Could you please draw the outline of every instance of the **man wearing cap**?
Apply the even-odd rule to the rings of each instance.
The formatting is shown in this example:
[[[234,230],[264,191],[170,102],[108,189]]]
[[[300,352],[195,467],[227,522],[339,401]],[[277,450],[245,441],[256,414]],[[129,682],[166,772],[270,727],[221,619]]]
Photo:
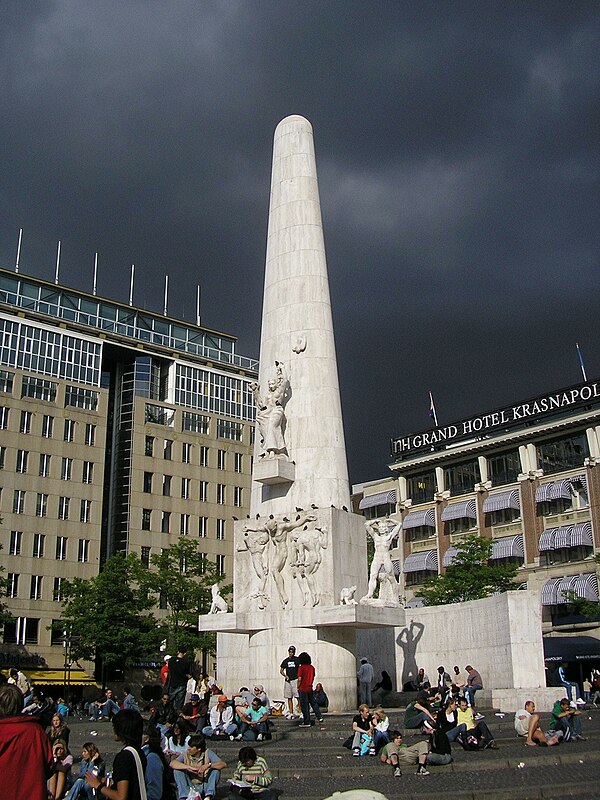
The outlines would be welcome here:
[[[280,669],[280,674],[285,678],[284,689],[284,697],[287,701],[288,707],[288,712],[284,715],[289,719],[295,719],[293,704],[293,697],[298,702],[299,695],[298,694],[297,681],[298,669],[300,665],[298,658],[296,656],[296,648],[292,644],[288,649],[288,656],[281,662]]]
[[[172,656],[166,654],[164,657],[164,664],[160,671],[161,681],[164,688],[167,682],[168,674],[168,662]]]
[[[210,711],[209,724],[202,729],[202,734],[206,737],[210,738],[215,737],[228,737],[233,741],[237,732],[237,726],[233,721],[233,708],[228,702],[228,697],[223,694],[218,697],[218,704]]]

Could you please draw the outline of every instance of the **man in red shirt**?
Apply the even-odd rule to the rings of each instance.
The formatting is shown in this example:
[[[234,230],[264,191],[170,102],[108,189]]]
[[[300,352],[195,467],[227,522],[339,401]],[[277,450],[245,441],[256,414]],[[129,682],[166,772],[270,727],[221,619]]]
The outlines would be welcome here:
[[[0,686],[0,774],[2,778],[1,797],[13,800],[47,800],[47,781],[53,771],[53,755],[49,740],[41,724],[35,716],[22,715],[23,695],[15,685],[8,684]],[[17,766],[22,765],[22,769]]]

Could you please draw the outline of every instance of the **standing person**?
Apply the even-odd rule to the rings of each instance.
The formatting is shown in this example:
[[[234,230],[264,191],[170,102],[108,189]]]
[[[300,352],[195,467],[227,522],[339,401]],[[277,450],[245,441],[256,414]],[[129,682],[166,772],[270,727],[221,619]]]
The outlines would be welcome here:
[[[47,800],[47,781],[54,769],[53,753],[49,740],[42,726],[34,716],[22,715],[23,695],[16,685],[6,684],[0,685],[0,771],[3,796],[12,800]],[[27,765],[22,770],[19,765]]]
[[[166,686],[168,678],[168,663],[171,658],[171,655],[164,655],[164,665],[161,667],[160,674],[162,686],[168,691],[168,687]]]
[[[233,774],[233,780],[238,782],[241,786],[231,785],[230,799],[235,800],[241,796],[246,797],[250,796],[260,798],[260,800],[276,800],[277,795],[269,788],[273,780],[271,772],[264,758],[258,755],[252,747],[242,747],[238,755],[238,763]],[[242,790],[246,787],[250,789],[250,795]]]
[[[298,660],[300,665],[298,669],[298,693],[303,716],[303,720],[298,727],[310,727],[310,708],[312,708],[318,722],[323,722],[324,720],[317,702],[314,695],[313,684],[316,669],[312,666],[310,654],[303,652],[299,655]]]
[[[31,687],[27,678],[23,672],[15,668],[10,668],[8,682],[9,683],[17,686],[23,695],[24,700],[23,705],[26,706],[31,702]]]
[[[293,704],[293,699],[298,697],[297,678],[299,665],[299,660],[296,656],[296,648],[292,644],[288,649],[288,656],[280,663],[280,674],[285,678],[284,687],[284,699],[287,699],[288,710],[285,716],[289,719],[295,719]]]
[[[184,704],[188,676],[191,672],[191,668],[186,649],[182,645],[178,649],[177,656],[169,660],[168,683],[170,697],[175,711],[179,712]]]
[[[483,689],[483,681],[479,672],[470,665],[465,666],[467,674],[465,693],[469,704],[473,709],[475,706],[475,692],[479,690]]]
[[[568,681],[566,676],[565,671],[568,666],[568,662],[561,662],[561,663],[558,669],[558,675],[561,685],[566,689],[569,700],[574,702],[578,705],[585,705],[585,702],[582,698],[579,686],[576,682]]]
[[[106,779],[102,779],[90,771],[86,772],[85,779],[88,786],[99,791],[99,795],[110,800],[143,800],[145,793],[144,772],[146,768],[146,757],[142,750],[143,720],[139,712],[132,710],[123,710],[114,716],[112,722],[114,739],[123,743],[123,747],[114,758],[113,766],[112,783],[111,787],[106,786]]]
[[[184,705],[190,702],[191,696],[198,693],[197,688],[197,684],[196,680],[192,674],[188,672],[187,679],[186,689],[185,696]]]
[[[186,752],[178,756],[171,762],[178,791],[178,797],[183,800],[188,797],[190,789],[197,791],[206,800],[214,800],[217,786],[221,772],[227,765],[214,751],[206,748],[206,742],[203,736],[197,734],[190,737]]]
[[[374,671],[372,666],[366,657],[360,658],[360,667],[357,673],[357,676],[359,684],[359,699],[361,704],[366,704],[370,706],[372,702],[371,691],[371,686],[374,676]]]

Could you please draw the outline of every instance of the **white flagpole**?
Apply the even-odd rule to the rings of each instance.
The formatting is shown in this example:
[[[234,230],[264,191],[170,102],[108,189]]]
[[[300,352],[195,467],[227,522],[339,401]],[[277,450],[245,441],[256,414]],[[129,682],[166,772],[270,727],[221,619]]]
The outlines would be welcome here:
[[[199,327],[201,323],[200,305],[201,295],[201,289],[200,285],[197,285],[196,311],[196,323]]]
[[[94,264],[93,287],[93,295],[96,296],[97,292],[97,276],[98,258],[98,254],[96,251],[95,256]]]
[[[167,317],[168,311],[168,284],[169,278],[167,274],[165,277],[164,301],[164,306],[163,315]]]
[[[57,252],[56,264],[55,277],[55,284],[59,284],[59,274],[60,260],[61,246],[61,242],[60,240],[58,241]]]
[[[24,229],[20,228],[19,233],[17,252],[16,255],[15,272],[19,274],[19,267],[21,247],[23,230]]]
[[[432,417],[434,421],[435,426],[438,427],[438,421],[434,402],[433,398],[432,393],[433,392],[429,391],[430,405],[430,414]]]
[[[131,266],[130,290],[129,301],[129,305],[132,306],[133,304],[133,298],[134,280],[135,266],[133,263]]]
[[[580,349],[579,345],[580,344],[576,343],[576,347],[580,363],[583,378],[587,383],[587,377],[583,359]]]

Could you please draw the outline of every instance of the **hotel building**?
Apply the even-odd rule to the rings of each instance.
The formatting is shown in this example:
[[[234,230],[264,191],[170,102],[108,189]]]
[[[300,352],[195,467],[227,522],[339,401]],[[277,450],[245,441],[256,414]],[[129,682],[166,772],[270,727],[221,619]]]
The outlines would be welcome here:
[[[4,668],[18,663],[41,684],[64,665],[63,637],[48,628],[60,615],[63,580],[94,577],[108,557],[117,552],[135,553],[145,562],[180,536],[199,537],[206,559],[214,562],[225,580],[232,581],[232,516],[245,516],[249,505],[254,409],[249,385],[257,376],[257,361],[237,354],[233,336],[5,270],[0,270],[0,533],[8,607],[15,619],[4,627],[0,656]]]

